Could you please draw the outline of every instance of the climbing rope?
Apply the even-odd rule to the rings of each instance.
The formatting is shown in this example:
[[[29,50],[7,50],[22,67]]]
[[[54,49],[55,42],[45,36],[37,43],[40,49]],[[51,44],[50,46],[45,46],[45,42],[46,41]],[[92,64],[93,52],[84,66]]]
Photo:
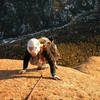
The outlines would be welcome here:
[[[42,73],[40,77],[38,81],[37,79],[37,81],[34,85],[32,89],[27,98],[27,100],[31,100],[31,97],[33,93],[35,88],[39,82],[42,78]]]

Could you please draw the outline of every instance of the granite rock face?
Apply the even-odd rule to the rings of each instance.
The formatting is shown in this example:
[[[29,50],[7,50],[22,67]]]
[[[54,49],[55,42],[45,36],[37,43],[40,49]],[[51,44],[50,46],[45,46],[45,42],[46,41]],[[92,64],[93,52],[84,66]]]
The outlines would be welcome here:
[[[79,14],[81,14],[85,12],[88,12],[92,10],[99,11],[100,7],[99,4],[100,6],[99,0],[27,0],[0,0],[0,39],[15,37],[21,36],[27,34],[44,29],[51,28],[64,25],[70,23],[70,22],[73,18]]]

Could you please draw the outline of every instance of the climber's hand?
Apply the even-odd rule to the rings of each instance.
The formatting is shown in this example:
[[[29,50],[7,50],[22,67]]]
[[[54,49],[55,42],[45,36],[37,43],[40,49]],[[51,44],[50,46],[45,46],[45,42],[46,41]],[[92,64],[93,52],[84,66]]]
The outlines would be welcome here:
[[[55,75],[54,77],[53,75],[53,79],[58,80],[62,80],[60,77]]]
[[[19,74],[22,74],[26,72],[26,70],[21,70],[20,69]]]

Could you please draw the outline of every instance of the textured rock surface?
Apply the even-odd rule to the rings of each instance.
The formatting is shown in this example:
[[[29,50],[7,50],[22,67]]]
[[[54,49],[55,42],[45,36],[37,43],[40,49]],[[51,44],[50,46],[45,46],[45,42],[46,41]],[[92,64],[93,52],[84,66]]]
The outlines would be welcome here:
[[[86,62],[83,63],[76,67],[76,69],[77,69],[82,72],[88,74],[95,76],[98,78],[100,77],[100,57],[99,56],[95,57],[97,56],[93,56],[89,58],[88,58]]]
[[[24,34],[24,35],[30,33],[41,30],[41,29],[52,28],[50,27],[60,26],[68,23],[76,16],[85,12],[89,12],[92,10],[100,11],[99,10],[99,1],[97,0],[28,0],[30,1],[24,0],[19,0],[21,1],[15,0],[0,0],[0,39],[11,37],[17,37]],[[89,19],[88,17],[86,20]]]
[[[28,70],[29,71],[24,74],[18,74],[18,72],[21,68],[22,70],[22,60],[0,59],[0,100],[25,100],[32,88],[39,79],[42,73],[43,77],[39,83],[36,87],[33,93],[32,98],[31,100],[99,100],[100,98],[100,77],[97,77],[97,75],[100,76],[100,70],[99,70],[97,74],[96,71],[100,67],[100,63],[98,63],[98,64],[99,67],[96,67],[92,68],[90,67],[94,64],[91,62],[91,65],[89,60],[89,62],[87,62],[88,69],[84,66],[79,68],[87,69],[87,71],[92,71],[94,75],[92,75],[89,73],[84,73],[74,69],[66,67],[59,67],[56,71],[58,76],[59,76],[64,80],[62,81],[58,81],[51,79],[49,68],[39,71],[36,70],[36,66],[33,66],[29,64]],[[92,59],[95,60],[97,62],[100,62],[100,56],[99,59],[95,57],[95,58]],[[89,59],[92,61],[91,58]],[[95,65],[96,63],[94,62]]]

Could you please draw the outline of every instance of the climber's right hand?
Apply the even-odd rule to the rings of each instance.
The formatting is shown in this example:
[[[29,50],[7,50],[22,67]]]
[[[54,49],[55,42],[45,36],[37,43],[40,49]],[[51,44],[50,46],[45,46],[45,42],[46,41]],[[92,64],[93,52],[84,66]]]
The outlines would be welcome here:
[[[25,70],[21,70],[20,69],[19,74],[22,74],[26,72],[26,68]]]
[[[55,75],[54,77],[53,75],[53,79],[56,80],[62,80],[60,77]]]

